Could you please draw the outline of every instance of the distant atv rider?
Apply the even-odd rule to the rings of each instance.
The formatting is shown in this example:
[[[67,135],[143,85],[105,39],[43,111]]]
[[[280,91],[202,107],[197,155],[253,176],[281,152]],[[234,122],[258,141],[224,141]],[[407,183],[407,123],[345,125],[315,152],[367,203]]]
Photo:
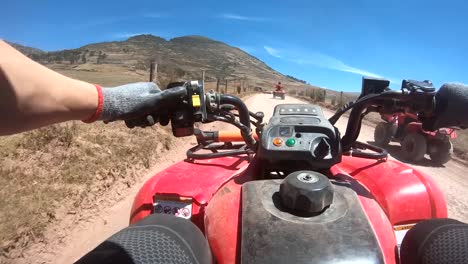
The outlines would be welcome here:
[[[275,86],[275,91],[281,91],[285,88],[284,87],[281,83],[282,82],[278,82]]]

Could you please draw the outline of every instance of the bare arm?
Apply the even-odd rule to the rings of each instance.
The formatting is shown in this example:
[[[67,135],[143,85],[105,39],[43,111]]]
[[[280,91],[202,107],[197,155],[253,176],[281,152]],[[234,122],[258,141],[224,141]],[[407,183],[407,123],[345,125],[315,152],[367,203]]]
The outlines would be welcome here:
[[[22,54],[0,39],[0,136],[11,134],[33,129],[52,124],[70,120],[81,120],[89,118],[96,110],[98,102],[98,96],[97,91],[94,85],[67,77],[53,71],[33,61]]]

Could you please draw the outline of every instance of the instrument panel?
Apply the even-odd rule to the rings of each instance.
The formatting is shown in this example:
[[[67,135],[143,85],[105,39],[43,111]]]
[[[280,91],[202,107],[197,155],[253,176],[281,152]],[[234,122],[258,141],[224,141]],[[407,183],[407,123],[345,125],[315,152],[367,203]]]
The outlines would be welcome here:
[[[317,105],[305,104],[283,104],[275,107],[273,116],[270,120],[268,125],[263,129],[261,144],[258,155],[262,159],[270,161],[269,163],[295,161],[306,161],[314,168],[326,168],[339,162],[341,158],[340,141],[338,132],[324,116],[321,108]]]

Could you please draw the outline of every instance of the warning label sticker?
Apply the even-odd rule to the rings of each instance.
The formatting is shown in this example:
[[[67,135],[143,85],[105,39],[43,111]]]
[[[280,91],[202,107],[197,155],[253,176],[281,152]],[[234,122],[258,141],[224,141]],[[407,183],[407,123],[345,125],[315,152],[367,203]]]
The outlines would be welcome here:
[[[192,214],[192,198],[178,197],[163,195],[154,195],[154,213],[161,214],[171,214],[181,218],[190,219]]]

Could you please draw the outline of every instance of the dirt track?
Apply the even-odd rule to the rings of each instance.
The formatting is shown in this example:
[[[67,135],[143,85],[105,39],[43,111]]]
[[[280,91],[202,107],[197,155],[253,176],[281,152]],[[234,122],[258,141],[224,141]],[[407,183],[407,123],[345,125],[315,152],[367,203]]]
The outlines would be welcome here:
[[[88,212],[82,212],[81,220],[77,222],[64,220],[55,230],[59,229],[66,233],[66,238],[55,242],[53,232],[47,233],[49,243],[35,246],[25,253],[25,258],[17,263],[71,263],[108,237],[128,224],[129,212],[135,195],[142,183],[153,174],[169,166],[175,162],[181,160],[185,157],[185,150],[195,142],[193,138],[177,139],[176,145],[170,155],[165,155],[165,161],[161,160],[158,165],[153,168],[153,173],[142,178],[141,182],[126,190],[125,197],[112,206],[107,207],[103,205],[99,208],[94,208]],[[468,223],[468,196],[463,194],[468,190],[467,167],[456,161],[450,161],[445,167],[431,167],[429,161],[425,161],[420,165],[414,165],[415,168],[433,177],[445,194],[448,204],[449,216]],[[251,111],[264,111],[267,118],[271,116],[274,105],[282,103],[304,103],[299,100],[290,97],[285,100],[272,99],[270,94],[258,94],[246,100],[247,105]],[[360,138],[362,142],[372,141],[374,128],[363,123]],[[394,144],[390,149],[393,158],[398,158],[398,145]],[[343,118],[337,125],[340,131],[344,132],[347,118]],[[332,112],[324,109],[325,115],[330,116]],[[109,198],[114,194],[109,193]]]

